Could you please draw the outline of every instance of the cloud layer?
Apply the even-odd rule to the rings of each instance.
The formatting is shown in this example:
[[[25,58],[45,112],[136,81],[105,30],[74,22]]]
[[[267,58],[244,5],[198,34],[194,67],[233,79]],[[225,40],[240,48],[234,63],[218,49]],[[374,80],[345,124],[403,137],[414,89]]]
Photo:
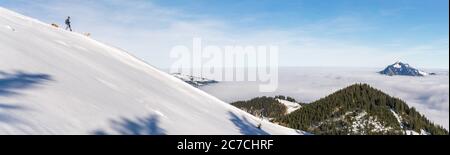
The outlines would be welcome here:
[[[260,83],[254,82],[223,82],[216,84],[203,87],[201,89],[225,101],[229,102],[248,99],[259,96],[267,96],[284,95],[291,96],[302,102],[311,102],[317,100],[338,90],[355,83],[367,83],[376,88],[393,96],[398,97],[403,100],[409,105],[414,107],[420,112],[427,116],[431,120],[443,126],[448,129],[449,125],[449,78],[448,71],[434,70],[439,74],[435,76],[419,77],[397,76],[392,77],[381,75],[375,72],[382,69],[332,68],[281,68],[279,71],[279,86],[277,91],[272,93],[261,93],[257,90]]]

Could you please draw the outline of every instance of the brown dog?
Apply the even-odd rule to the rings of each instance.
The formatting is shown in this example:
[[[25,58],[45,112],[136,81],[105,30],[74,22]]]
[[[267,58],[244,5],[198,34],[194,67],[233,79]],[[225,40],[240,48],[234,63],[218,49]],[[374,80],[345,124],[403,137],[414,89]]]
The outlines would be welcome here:
[[[58,25],[54,23],[52,23],[51,26],[58,28],[59,28],[59,25]]]

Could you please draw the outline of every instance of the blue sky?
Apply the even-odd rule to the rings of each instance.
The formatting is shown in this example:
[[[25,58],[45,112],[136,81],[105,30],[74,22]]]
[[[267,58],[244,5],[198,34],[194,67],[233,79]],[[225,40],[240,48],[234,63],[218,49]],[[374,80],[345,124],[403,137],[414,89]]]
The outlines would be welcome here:
[[[81,0],[0,0],[0,6],[13,10],[49,23],[57,22],[62,24],[65,16],[70,15],[73,19],[73,26],[76,31],[92,33],[94,38],[125,49],[138,56],[155,66],[161,68],[168,68],[173,61],[169,57],[170,48],[177,45],[191,45],[193,37],[200,37],[209,44],[218,45],[265,45],[272,44],[280,46],[280,66],[337,66],[360,67],[382,67],[397,61],[404,61],[420,68],[449,68],[449,0],[289,0],[148,0],[97,0],[93,1]]]

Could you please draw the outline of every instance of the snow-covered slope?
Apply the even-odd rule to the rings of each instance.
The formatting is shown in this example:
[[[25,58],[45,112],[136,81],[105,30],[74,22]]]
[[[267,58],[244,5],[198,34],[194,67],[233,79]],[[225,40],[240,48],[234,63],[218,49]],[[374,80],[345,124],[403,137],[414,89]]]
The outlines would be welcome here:
[[[172,76],[154,68],[121,50],[98,42],[83,35],[66,31],[52,27],[48,24],[18,14],[0,7],[0,134],[302,134],[303,132],[283,127],[267,122],[262,122],[262,130],[255,128],[260,120],[195,88]]]

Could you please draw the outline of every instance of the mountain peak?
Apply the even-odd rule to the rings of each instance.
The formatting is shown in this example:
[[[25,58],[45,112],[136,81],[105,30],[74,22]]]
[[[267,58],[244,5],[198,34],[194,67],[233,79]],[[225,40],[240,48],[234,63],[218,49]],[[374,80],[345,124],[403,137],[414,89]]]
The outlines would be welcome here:
[[[412,67],[407,63],[402,63],[404,62],[397,61],[397,62],[387,67],[382,71],[378,72],[381,74],[383,74],[391,76],[397,75],[410,76],[425,76],[430,74]]]
[[[287,115],[276,118],[273,122],[278,122],[289,127],[300,129],[314,134],[337,135],[355,135],[363,134],[361,135],[396,134],[414,134],[418,133],[436,135],[448,135],[448,131],[440,126],[435,124],[429,120],[423,115],[418,112],[414,107],[410,107],[403,101],[397,98],[391,96],[367,84],[354,84],[337,91],[323,98],[303,106],[297,110]]]
[[[395,68],[411,68],[409,64],[408,63],[404,63],[400,61],[397,61],[397,62],[391,65],[392,66]]]

